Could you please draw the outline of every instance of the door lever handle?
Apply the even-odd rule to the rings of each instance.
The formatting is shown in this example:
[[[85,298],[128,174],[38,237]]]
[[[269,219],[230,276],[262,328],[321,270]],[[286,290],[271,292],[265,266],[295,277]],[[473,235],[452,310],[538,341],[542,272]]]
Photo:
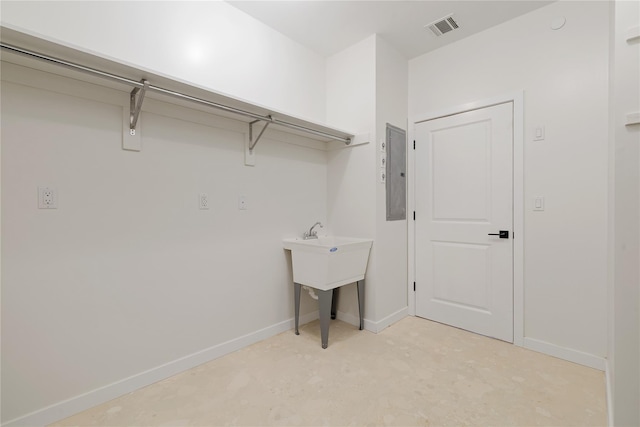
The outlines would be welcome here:
[[[508,239],[509,237],[509,231],[507,230],[500,230],[499,233],[490,233],[487,235],[494,236],[499,236],[499,238],[504,239]]]

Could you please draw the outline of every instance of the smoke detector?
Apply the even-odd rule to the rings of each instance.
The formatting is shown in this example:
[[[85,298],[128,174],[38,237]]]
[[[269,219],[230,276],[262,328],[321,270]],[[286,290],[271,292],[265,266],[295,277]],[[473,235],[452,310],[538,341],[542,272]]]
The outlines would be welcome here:
[[[425,27],[432,31],[434,35],[439,37],[444,34],[459,28],[458,24],[453,18],[453,14],[450,14],[433,22],[429,24],[425,25]]]

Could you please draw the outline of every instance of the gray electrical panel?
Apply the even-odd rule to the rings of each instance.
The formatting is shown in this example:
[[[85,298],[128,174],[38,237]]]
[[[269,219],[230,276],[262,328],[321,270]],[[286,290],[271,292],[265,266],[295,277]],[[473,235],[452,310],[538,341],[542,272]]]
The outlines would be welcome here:
[[[387,221],[400,220],[406,220],[406,148],[406,131],[402,129],[395,127],[387,123],[386,128],[386,217]]]

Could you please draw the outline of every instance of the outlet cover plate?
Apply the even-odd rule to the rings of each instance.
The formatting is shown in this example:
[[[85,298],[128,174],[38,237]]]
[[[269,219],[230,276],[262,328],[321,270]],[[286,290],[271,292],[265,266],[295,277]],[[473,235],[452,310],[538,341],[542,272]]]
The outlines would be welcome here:
[[[52,187],[38,187],[38,209],[58,209],[58,194],[56,189]]]
[[[199,207],[200,210],[208,210],[209,208],[209,204],[208,197],[206,193],[200,193],[198,197]]]

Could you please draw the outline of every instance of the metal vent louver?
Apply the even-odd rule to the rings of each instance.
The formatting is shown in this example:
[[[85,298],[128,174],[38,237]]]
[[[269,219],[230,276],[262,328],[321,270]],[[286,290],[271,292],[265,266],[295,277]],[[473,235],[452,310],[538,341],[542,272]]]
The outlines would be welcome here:
[[[447,16],[426,25],[425,27],[430,29],[434,34],[436,36],[440,36],[444,34],[459,28],[458,24],[453,18],[453,13]]]

